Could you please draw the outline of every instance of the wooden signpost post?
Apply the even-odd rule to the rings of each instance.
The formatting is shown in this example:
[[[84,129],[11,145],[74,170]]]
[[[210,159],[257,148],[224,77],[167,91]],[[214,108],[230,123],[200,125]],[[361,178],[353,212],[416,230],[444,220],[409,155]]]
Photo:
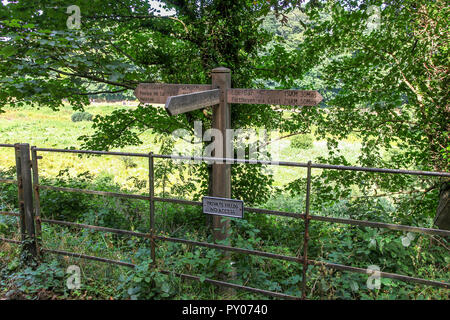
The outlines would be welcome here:
[[[317,91],[307,90],[272,90],[250,89],[231,88],[231,69],[220,67],[212,70],[212,85],[182,84],[166,84],[144,83],[139,84],[134,92],[140,103],[165,103],[165,108],[170,115],[177,115],[211,106],[213,111],[212,127],[221,131],[223,137],[226,137],[226,130],[231,128],[229,104],[258,104],[304,106],[314,106],[320,103],[323,98]],[[231,195],[231,177],[230,164],[219,161],[212,164],[212,174],[211,197],[230,199]],[[214,240],[226,239],[229,227],[229,220],[221,219],[221,215],[214,215],[213,210],[209,210],[213,217]],[[222,143],[223,149],[222,155],[227,155],[226,143]]]

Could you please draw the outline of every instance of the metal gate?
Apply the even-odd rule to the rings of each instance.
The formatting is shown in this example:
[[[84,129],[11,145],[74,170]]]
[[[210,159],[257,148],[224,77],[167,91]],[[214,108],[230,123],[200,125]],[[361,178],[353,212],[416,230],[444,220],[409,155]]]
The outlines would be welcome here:
[[[306,284],[307,276],[306,272],[309,265],[362,274],[370,274],[375,272],[366,269],[329,262],[313,260],[308,258],[309,223],[311,220],[375,228],[380,228],[447,237],[450,237],[450,231],[444,230],[353,219],[329,217],[310,214],[311,175],[313,169],[346,170],[423,176],[450,177],[450,173],[361,167],[336,165],[290,162],[279,161],[275,163],[270,161],[203,157],[193,157],[139,153],[80,150],[56,149],[29,147],[29,144],[0,144],[3,148],[14,148],[16,158],[17,180],[0,179],[0,183],[18,184],[19,213],[0,211],[0,215],[18,216],[20,220],[22,241],[0,238],[1,241],[22,245],[23,250],[31,257],[37,257],[42,252],[74,257],[125,266],[132,268],[136,266],[131,263],[60,250],[45,248],[45,244],[39,245],[37,239],[41,232],[41,224],[54,224],[123,235],[127,235],[149,239],[151,244],[151,257],[154,262],[159,241],[180,243],[232,252],[259,256],[267,258],[295,262],[303,266],[301,288],[302,296],[298,297],[278,292],[270,291],[213,279],[202,279],[198,276],[189,274],[177,273],[167,270],[158,270],[159,272],[177,276],[181,278],[209,283],[217,286],[233,288],[274,297],[288,299],[305,299],[307,289]],[[162,236],[155,229],[155,202],[166,202],[186,205],[201,206],[202,202],[179,199],[154,197],[154,165],[155,159],[177,159],[203,161],[212,161],[217,160],[251,164],[275,165],[291,167],[301,167],[307,169],[305,212],[299,213],[244,207],[245,212],[280,216],[288,218],[303,220],[305,229],[302,255],[297,257],[206,242]],[[128,194],[43,185],[39,183],[38,152],[43,153],[49,152],[100,155],[109,155],[147,158],[149,173],[149,195]],[[149,201],[150,229],[148,233],[143,233],[126,230],[41,218],[39,191],[44,189],[65,192],[72,192],[110,197],[114,197],[145,200]],[[449,289],[450,283],[424,279],[393,273],[379,271],[378,275],[383,278],[397,279],[401,281],[426,285]]]

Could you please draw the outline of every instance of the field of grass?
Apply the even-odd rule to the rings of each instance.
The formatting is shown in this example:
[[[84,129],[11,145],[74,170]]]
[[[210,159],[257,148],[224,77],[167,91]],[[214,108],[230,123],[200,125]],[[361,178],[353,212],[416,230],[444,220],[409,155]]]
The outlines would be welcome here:
[[[48,148],[75,148],[80,149],[80,143],[77,139],[80,135],[93,133],[92,122],[87,121],[77,122],[71,122],[71,116],[74,112],[69,105],[57,112],[45,108],[38,110],[33,108],[11,109],[6,110],[6,113],[0,114],[0,143],[28,143],[32,146]],[[146,159],[135,158],[128,160],[122,157],[114,156],[89,157],[72,154],[50,153],[39,153],[44,158],[39,162],[40,176],[56,176],[60,170],[68,168],[71,174],[76,174],[88,171],[94,175],[104,174],[113,176],[116,182],[123,183],[125,188],[129,182],[128,177],[133,176],[148,176]],[[142,137],[144,144],[140,146],[130,147],[115,151],[144,152],[155,151],[152,132],[146,132]],[[86,108],[86,111],[94,115],[99,114],[104,115],[118,109],[128,108],[119,104],[112,105],[108,104],[96,104]],[[14,151],[9,148],[0,148],[0,168],[4,169],[14,165]],[[131,166],[129,161],[134,162]]]
[[[57,112],[45,108],[39,109],[33,108],[7,109],[6,113],[0,114],[0,143],[28,143],[32,146],[44,148],[80,148],[79,136],[93,134],[92,122],[85,121],[79,122],[71,122],[71,116],[74,112],[69,105]],[[108,175],[114,177],[114,181],[126,187],[132,187],[132,181],[128,178],[148,179],[147,159],[120,157],[116,156],[82,157],[73,154],[39,153],[43,158],[40,162],[40,175],[49,177],[57,175],[60,170],[68,168],[71,174],[76,174],[87,171],[94,175]],[[277,142],[275,160],[306,162],[310,160],[314,162],[316,158],[327,154],[326,141],[314,141],[312,148],[305,149],[291,148],[290,139],[286,138]],[[305,174],[305,170],[300,168],[272,166],[268,169],[273,170],[275,181],[275,186],[281,186]],[[142,145],[136,146],[129,146],[115,151],[147,153],[151,152],[158,153],[160,146],[155,140],[155,135],[148,131],[141,135]],[[122,108],[132,108],[132,106],[125,106],[118,104],[94,104],[87,107],[86,111],[94,115],[105,115]],[[341,150],[352,162],[356,160],[361,143],[352,137],[341,142]],[[14,154],[11,148],[0,148],[0,169],[3,170],[14,165]]]

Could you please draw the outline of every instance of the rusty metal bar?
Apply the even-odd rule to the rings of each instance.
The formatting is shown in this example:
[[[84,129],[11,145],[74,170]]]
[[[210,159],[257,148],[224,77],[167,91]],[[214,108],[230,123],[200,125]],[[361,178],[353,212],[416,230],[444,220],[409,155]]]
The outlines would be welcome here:
[[[0,215],[12,216],[19,217],[21,216],[20,213],[8,212],[4,211],[0,211]]]
[[[281,161],[274,160],[270,161],[262,160],[238,159],[232,158],[208,157],[178,156],[180,155],[160,155],[154,154],[153,158],[160,158],[176,160],[210,161],[214,161],[225,162],[229,164],[242,163],[259,164],[283,166],[302,167],[307,168],[308,164],[304,163]],[[353,166],[334,165],[324,164],[311,164],[311,168],[323,169],[346,170],[385,173],[400,174],[417,175],[450,177],[450,173],[444,172],[421,171],[417,170],[396,169],[376,168]],[[36,151],[51,152],[73,153],[86,154],[111,155],[131,156],[140,157],[149,157],[149,154],[141,153],[115,152],[105,151],[83,150],[56,149],[46,148],[36,148]]]
[[[114,197],[118,197],[131,198],[143,200],[150,200],[150,196],[139,195],[122,193],[108,192],[92,190],[70,188],[64,187],[60,187],[44,185],[38,185],[37,187],[41,189],[45,189],[57,191],[68,192],[75,192],[80,193]],[[244,210],[250,212],[257,213],[261,213],[288,217],[299,218],[303,218],[303,214],[299,214],[288,212],[279,211],[256,208],[246,207],[245,206]],[[166,198],[155,197],[152,199],[156,202],[166,202],[179,204],[186,205],[190,205],[201,206],[203,202],[180,199]]]
[[[334,165],[324,164],[313,164],[311,168],[324,169],[344,170],[357,171],[371,172],[378,173],[403,174],[412,175],[429,176],[433,176],[450,177],[450,173],[446,172],[440,172],[426,171],[414,170],[398,169],[376,168],[352,166]]]
[[[307,184],[306,191],[305,210],[304,223],[305,229],[304,233],[303,254],[303,259],[302,282],[302,300],[306,299],[306,279],[308,264],[308,253],[309,231],[309,222],[310,218],[309,214],[310,206],[310,201],[311,179],[311,162],[309,160],[307,170]]]
[[[437,229],[424,228],[368,221],[309,215],[309,211],[311,175],[311,168],[360,171],[382,173],[404,174],[415,175],[450,177],[450,173],[394,169],[370,168],[364,167],[306,163],[266,161],[258,161],[243,159],[204,157],[192,157],[161,155],[134,153],[55,149],[37,148],[33,147],[31,151],[61,152],[85,154],[114,155],[145,157],[149,157],[149,164],[156,158],[210,161],[231,161],[228,163],[253,163],[284,166],[303,167],[308,168],[306,210],[305,214],[301,214],[254,208],[244,208],[249,212],[270,214],[288,217],[301,218],[305,219],[305,232],[304,253],[302,258],[284,256],[260,251],[238,248],[203,242],[159,236],[154,236],[154,216],[152,219],[152,204],[151,208],[151,233],[149,234],[110,228],[79,224],[69,222],[46,219],[42,219],[42,222],[53,223],[63,225],[134,236],[195,245],[247,254],[252,254],[270,258],[303,263],[302,298],[306,297],[305,287],[306,283],[306,272],[308,264],[357,273],[366,274],[366,269],[322,261],[308,260],[307,255],[309,220],[356,225],[366,227],[385,228],[393,230],[406,231],[445,236],[450,236],[450,231]],[[40,188],[58,191],[73,192],[106,196],[131,198],[150,201],[153,205],[153,215],[154,211],[154,201],[167,202],[201,206],[201,202],[178,199],[168,199],[154,197],[154,189],[149,191],[151,195],[147,196],[79,189],[47,186],[40,186],[36,178],[35,191]],[[450,288],[450,283],[416,278],[392,273],[380,272],[380,276],[407,282],[411,282],[445,288]],[[217,280],[207,279],[204,281],[221,286],[226,286],[279,297],[299,299],[298,298],[274,292],[242,286]],[[42,251],[105,262],[134,267],[134,265],[129,263],[58,250],[42,249]],[[0,179],[0,183],[19,184],[19,200],[20,198],[20,190],[23,189],[20,163],[18,167],[18,180]],[[197,276],[161,271],[162,273],[173,274],[190,280],[201,280]],[[24,218],[22,214],[11,212],[0,212],[0,214]],[[20,244],[20,241],[0,237],[2,241]],[[0,144],[0,147],[15,147],[14,145]],[[154,180],[149,171],[149,180]],[[152,182],[150,189],[155,188]],[[21,223],[23,229],[26,223]]]
[[[450,231],[438,229],[417,227],[411,226],[392,224],[387,223],[377,222],[362,220],[357,220],[345,218],[340,218],[320,216],[310,215],[310,220],[323,221],[323,222],[338,223],[354,225],[365,227],[380,228],[409,232],[413,232],[432,235],[437,235],[445,237],[450,237]]]
[[[202,242],[184,239],[168,237],[160,236],[155,236],[156,239],[164,241],[187,244],[205,247],[214,249],[218,249],[227,251],[240,253],[245,254],[249,254],[275,259],[300,263],[303,262],[303,259],[299,257],[286,256],[267,252],[250,249],[246,249],[217,244],[210,243],[206,242]]]
[[[229,288],[245,290],[253,293],[257,293],[269,296],[282,298],[287,299],[298,300],[299,297],[289,295],[271,291],[264,290],[246,286],[244,286],[232,283],[206,278],[203,282],[212,284],[218,286],[229,287]],[[173,275],[184,278],[189,280],[200,281],[200,277],[191,275],[173,272],[165,270],[161,270],[158,272],[168,275]]]
[[[446,230],[410,226],[393,224],[361,220],[310,215],[310,220],[323,221],[323,222],[338,223],[362,226],[364,227],[381,228],[408,232],[412,232],[449,237],[450,235],[450,231]],[[149,196],[120,193],[107,192],[91,190],[68,188],[41,185],[37,185],[38,188],[67,192],[75,192],[105,196],[131,198],[143,200],[150,200]],[[304,218],[304,214],[295,213],[263,209],[258,208],[244,207],[244,210],[248,212],[282,216],[296,218]],[[159,202],[166,202],[187,205],[201,206],[202,202],[179,199],[164,198],[154,197],[154,201]]]
[[[183,199],[167,198],[154,197],[154,200],[158,202],[167,202],[172,203],[185,205],[202,206],[202,202],[197,201],[185,200]]]
[[[310,215],[310,220],[356,225],[365,227],[382,228],[408,232],[412,232],[449,237],[450,235],[450,231],[446,230],[401,225],[361,220]],[[68,188],[49,186],[43,185],[39,185],[38,188],[67,192],[75,192],[105,196],[132,198],[142,200],[150,200],[149,196],[120,193],[107,192],[91,190]],[[244,210],[248,212],[265,214],[304,219],[305,214],[287,212],[248,207],[244,207]],[[154,197],[154,201],[159,202],[166,202],[187,205],[201,206],[202,202],[179,199],[164,198]]]
[[[11,184],[17,184],[17,180],[9,179],[0,179],[0,183]]]
[[[421,284],[449,289],[450,287],[450,283],[443,282],[433,280],[429,280],[407,276],[393,273],[389,273],[380,271],[380,277],[389,278],[399,280],[405,282],[417,283]],[[309,264],[317,266],[324,266],[331,269],[354,272],[354,273],[367,274],[369,273],[367,269],[360,268],[356,267],[321,261],[312,260],[308,260]]]
[[[122,156],[143,157],[149,157],[149,155],[144,153],[140,153],[118,152],[102,151],[88,150],[62,149],[40,148],[36,148],[36,151],[47,152],[68,153],[83,154],[104,155],[115,155]]]
[[[90,225],[71,222],[57,220],[49,219],[42,218],[41,221],[43,223],[56,224],[61,225],[78,228],[89,229],[96,230],[97,231],[113,233],[117,234],[133,236],[147,238],[151,238],[150,234],[131,231],[119,229],[104,227]]]
[[[17,184],[18,188],[17,189],[18,195],[17,197],[19,202],[20,216],[20,233],[22,241],[25,240],[26,235],[25,220],[24,199],[24,195],[22,179],[22,173],[20,157],[20,151],[19,144],[14,145],[16,161],[17,180]]]
[[[234,288],[239,289],[270,296],[288,299],[300,299],[297,297],[288,295],[276,292],[269,291],[246,286],[239,285],[222,281],[215,280],[206,278],[203,282],[212,284],[218,286],[222,286]],[[82,254],[59,250],[44,248],[40,249],[45,252],[61,255],[90,260],[113,264],[124,266],[132,268],[137,266],[134,264],[121,261],[103,258]],[[173,275],[187,279],[191,280],[200,281],[200,277],[191,275],[173,272],[165,270],[159,270],[160,273],[168,275]]]
[[[264,209],[248,207],[244,207],[244,210],[248,212],[265,214],[282,216],[286,217],[299,218],[303,218],[303,216],[305,215],[296,213],[280,211]],[[185,205],[202,206],[202,202],[181,199],[167,198],[163,198],[155,197],[154,200],[158,202],[166,202],[180,204]]]
[[[296,213],[281,211],[272,210],[257,208],[248,207],[244,207],[244,210],[248,212],[255,213],[260,213],[265,214],[282,216],[286,217],[299,218],[297,219],[303,218],[304,214],[300,214]],[[167,198],[163,198],[155,197],[154,200],[160,202],[164,202],[175,203],[185,205],[202,206],[202,202],[181,199]]]
[[[46,252],[56,254],[78,258],[97,261],[107,263],[119,265],[133,268],[136,266],[133,264],[129,263],[115,260],[109,259],[93,256],[77,253],[70,252],[61,250],[50,249],[46,248],[41,248],[41,252]]]
[[[23,245],[22,249],[25,254],[24,259],[26,264],[30,264],[38,257],[38,253],[35,234],[35,228],[33,204],[32,179],[31,174],[31,166],[29,146],[28,144],[15,144],[15,153],[18,188],[18,198],[20,213],[20,224],[21,238]]]
[[[17,244],[21,244],[21,241],[11,239],[0,237],[0,241],[11,243]]]
[[[230,158],[208,157],[178,156],[180,155],[154,155],[155,158],[159,158],[177,160],[207,161],[215,161],[224,162],[232,164],[239,163],[261,164],[268,165],[282,166],[299,167],[307,168],[309,164],[305,163],[271,160],[262,160],[240,159]],[[383,173],[402,174],[417,175],[450,177],[450,173],[444,172],[422,171],[414,170],[396,169],[376,168],[351,166],[320,164],[311,164],[311,168],[324,169],[344,170],[361,171]]]
[[[435,234],[443,236],[450,236],[450,231],[391,224],[342,218],[338,218],[309,215],[309,207],[305,214],[301,214],[254,208],[245,208],[246,211],[250,212],[271,214],[305,219],[305,234],[306,237],[308,230],[306,224],[309,224],[309,220],[313,220],[379,228],[385,228],[395,230],[416,232],[428,234]],[[262,164],[288,166],[313,168],[324,169],[347,170],[386,173],[450,177],[450,173],[393,169],[370,168],[351,166],[345,166],[305,163],[264,161],[257,161],[256,163]],[[193,160],[212,161],[216,160],[229,161],[232,163],[255,163],[255,161],[243,159],[216,158],[210,157],[189,157],[177,156],[137,154],[130,153],[51,149],[35,149],[38,151],[83,153],[96,154],[104,154],[146,157],[156,158],[187,159]],[[169,202],[190,205],[201,205],[201,202],[191,201],[179,199],[168,199],[135,195],[68,188],[41,186],[44,188],[60,191],[77,192],[107,196],[123,197],[164,202]],[[278,255],[250,250],[187,240],[163,237],[155,237],[160,240],[187,243],[225,250],[258,255],[261,253],[268,257],[279,259]],[[380,276],[408,282],[412,282],[446,288],[449,288],[449,284],[444,282],[434,281],[411,277],[392,273],[380,272]],[[292,258],[307,265],[321,265],[329,268],[365,274],[368,270],[360,268],[331,263],[284,256],[286,258]],[[89,226],[89,228],[98,230],[138,236],[149,237],[147,234],[131,232],[117,229]],[[183,275],[189,279],[198,279],[200,278],[190,275]],[[74,224],[65,222],[57,222],[60,224],[70,225],[74,226]],[[6,183],[17,183],[17,181],[11,180],[5,180]],[[90,257],[102,262],[103,258]],[[220,281],[208,279],[217,283],[223,283]],[[304,298],[305,290],[303,290],[302,297]],[[307,248],[304,248],[304,253],[307,253]],[[75,256],[82,257],[81,255],[73,254]],[[303,282],[307,278],[303,276]],[[109,259],[104,259],[106,263]]]
[[[155,227],[155,214],[154,191],[154,162],[153,153],[150,153],[149,160],[149,197],[150,197],[149,201],[150,207],[150,223],[151,245],[151,254],[152,264],[156,266],[156,248],[154,239]]]
[[[174,238],[159,236],[155,236],[156,239],[163,241],[182,243],[207,247],[215,249],[225,250],[245,254],[251,254],[264,257],[281,260],[302,263],[304,260],[300,257],[285,256],[261,251],[239,248],[222,245],[183,239]],[[46,219],[42,219],[42,223],[47,223],[63,225],[73,227],[90,229],[98,231],[114,233],[123,235],[127,235],[145,238],[151,238],[151,235],[147,233],[142,233],[111,228],[81,224],[70,222]],[[450,284],[443,282],[429,280],[401,275],[392,273],[380,272],[380,276],[407,282],[411,282],[438,287],[449,288]],[[319,266],[324,266],[328,268],[365,274],[368,273],[366,269],[327,262],[312,260],[308,259],[308,264]]]
[[[289,212],[272,210],[256,208],[248,207],[244,207],[244,211],[245,211],[253,213],[259,213],[264,214],[281,216],[285,217],[289,217],[293,218],[302,219],[304,216],[304,214],[300,213],[293,213]]]

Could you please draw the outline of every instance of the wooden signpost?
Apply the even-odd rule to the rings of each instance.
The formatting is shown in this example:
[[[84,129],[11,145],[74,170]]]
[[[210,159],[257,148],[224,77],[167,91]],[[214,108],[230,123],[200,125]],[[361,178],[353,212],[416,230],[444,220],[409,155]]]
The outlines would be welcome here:
[[[144,83],[139,84],[134,92],[140,103],[152,103],[165,104],[165,108],[171,116],[185,113],[206,107],[212,106],[213,114],[212,127],[221,131],[223,138],[231,126],[229,104],[257,104],[303,106],[315,106],[321,102],[323,98],[317,91],[305,90],[271,90],[249,89],[231,88],[231,69],[220,67],[212,70],[212,85],[194,84],[166,84]],[[219,162],[213,162],[212,167],[211,197],[224,198],[228,200],[231,196],[231,172],[230,164]],[[220,216],[213,213],[214,240],[222,240],[227,237],[229,228],[229,221],[223,221]],[[222,143],[223,147],[223,155],[227,155],[226,143]],[[215,210],[211,207],[205,210],[211,212]],[[224,206],[226,201],[222,200]]]
[[[162,104],[166,103],[168,97],[173,96],[184,94],[193,93],[202,91],[211,90],[211,85],[196,85],[188,84],[190,85],[172,84],[143,83],[140,83],[135,90],[135,95],[141,103],[157,103]]]
[[[316,90],[278,90],[256,89],[248,89],[230,88],[227,92],[227,103],[244,104],[261,104],[280,105],[303,106],[316,106],[324,99]],[[179,96],[184,98],[179,101],[190,99],[190,96],[203,92],[214,91],[210,85],[188,85],[166,84],[140,83],[135,91],[135,95],[141,103],[166,103],[168,98]],[[180,113],[183,113],[191,111],[196,109],[189,110],[187,109]],[[211,105],[203,105],[198,108],[210,106]]]

